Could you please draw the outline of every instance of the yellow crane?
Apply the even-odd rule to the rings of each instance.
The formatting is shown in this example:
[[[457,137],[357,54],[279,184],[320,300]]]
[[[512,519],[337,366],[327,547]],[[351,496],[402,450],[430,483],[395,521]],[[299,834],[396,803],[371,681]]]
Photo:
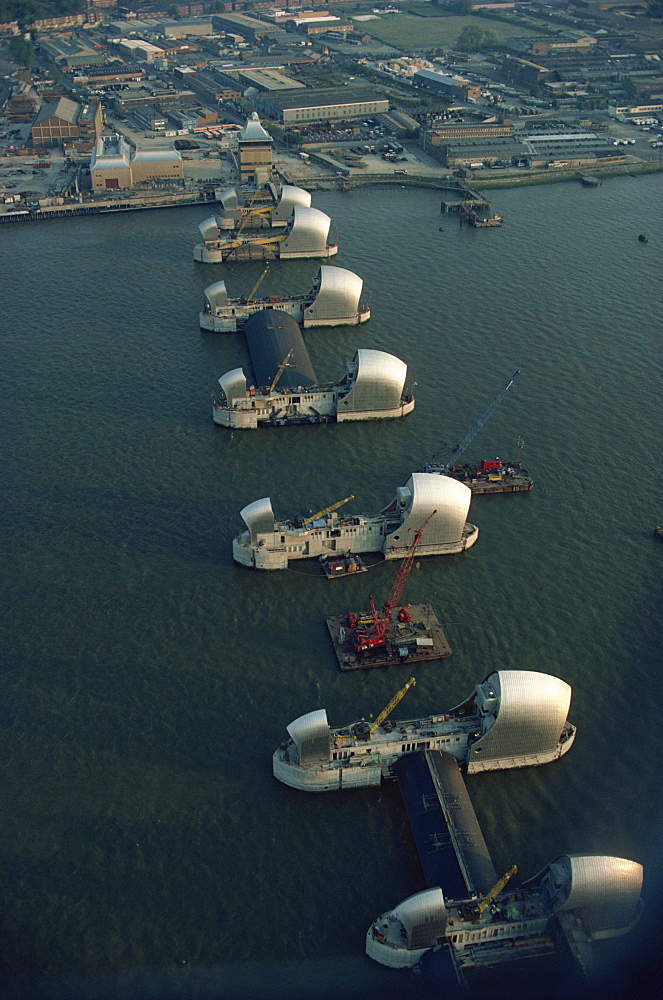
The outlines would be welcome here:
[[[252,300],[260,285],[270,269],[269,265],[267,265],[259,277],[245,301],[248,303]]]
[[[350,495],[342,500],[335,503],[302,520],[302,525],[308,524],[314,520],[334,511],[350,500],[354,499],[354,495]]]
[[[286,355],[283,361],[279,367],[275,376],[268,390],[268,394],[272,392],[285,369],[288,365],[294,353],[294,348],[291,348]]]
[[[483,898],[477,904],[477,915],[480,917],[486,909],[495,898],[503,889],[509,880],[517,873],[518,869],[515,864],[501,877]]]
[[[377,717],[370,725],[369,732],[369,738],[373,733],[389,715],[411,687],[416,684],[416,679],[412,676],[401,689],[397,693]]]

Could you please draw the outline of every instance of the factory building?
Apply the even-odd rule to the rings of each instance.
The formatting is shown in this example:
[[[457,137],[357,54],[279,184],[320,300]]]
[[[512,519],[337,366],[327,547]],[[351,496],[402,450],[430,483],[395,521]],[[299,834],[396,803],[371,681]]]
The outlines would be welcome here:
[[[282,39],[286,33],[285,28],[272,25],[265,21],[237,13],[213,14],[212,21],[214,31],[220,33],[229,33],[239,35],[253,43],[267,38]]]
[[[300,124],[314,122],[347,120],[389,111],[389,102],[386,98],[368,89],[352,91],[348,88],[331,90],[310,90],[300,94],[270,94],[258,95],[255,100],[256,107],[268,117],[286,124]]]
[[[412,82],[414,86],[440,93],[461,101],[473,101],[481,96],[481,87],[472,84],[467,79],[458,76],[445,74],[431,70],[420,69],[412,76]]]
[[[94,142],[100,134],[103,126],[102,110],[98,100],[87,104],[81,104],[68,98],[63,97],[42,106],[32,125],[31,132],[33,144],[40,147],[59,146],[65,140],[73,139]]]
[[[135,150],[120,135],[100,136],[93,152],[90,168],[93,191],[98,193],[110,190],[130,190],[138,185],[152,181],[166,181],[177,182],[183,180],[183,165],[181,156],[176,149],[163,149]]]

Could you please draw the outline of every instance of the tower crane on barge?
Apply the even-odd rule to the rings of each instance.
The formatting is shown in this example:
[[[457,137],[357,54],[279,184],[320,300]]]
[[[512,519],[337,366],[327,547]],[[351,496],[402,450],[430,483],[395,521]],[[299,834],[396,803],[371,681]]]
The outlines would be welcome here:
[[[313,514],[306,518],[301,520],[300,525],[304,526],[319,518],[323,517],[327,514],[332,512],[339,508],[347,502],[354,499],[354,495],[351,495]]]
[[[434,510],[419,530],[409,529],[414,532],[414,537],[407,554],[397,573],[388,597],[379,613],[372,594],[369,599],[372,622],[367,629],[360,626],[359,618],[356,613],[348,612],[347,618],[348,626],[356,629],[353,638],[354,652],[362,654],[385,644],[387,630],[392,621],[392,615],[399,603],[412,568],[416,551],[424,531],[438,511]],[[397,617],[400,622],[406,622],[410,620],[408,609],[402,606]]]
[[[445,465],[429,462],[425,464],[423,471],[429,473],[436,473],[444,475],[453,467],[458,457],[467,449],[481,429],[499,406],[513,383],[521,372],[519,368],[493,398],[484,411],[476,421],[462,441],[451,449],[452,459]],[[499,467],[499,461],[495,467]],[[491,467],[491,463],[486,467]]]

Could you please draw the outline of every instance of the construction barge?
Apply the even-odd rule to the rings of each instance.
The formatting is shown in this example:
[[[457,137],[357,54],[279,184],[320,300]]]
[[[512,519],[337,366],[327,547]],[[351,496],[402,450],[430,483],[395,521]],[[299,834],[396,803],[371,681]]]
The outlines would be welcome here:
[[[362,279],[347,269],[329,265],[321,265],[310,292],[302,295],[290,296],[272,295],[263,299],[255,299],[254,295],[269,269],[268,265],[247,297],[234,299],[229,298],[225,282],[221,280],[209,285],[204,291],[204,304],[199,316],[200,328],[211,332],[233,333],[244,328],[247,321],[254,313],[267,309],[272,309],[287,313],[304,328],[317,327],[331,327],[343,325],[358,325],[370,320],[370,308],[368,300],[362,297],[363,287]]]
[[[521,462],[504,462],[497,458],[493,460],[484,460],[477,464],[453,465],[448,468],[428,462],[424,467],[424,471],[448,476],[467,485],[474,495],[491,494],[532,491],[534,484],[533,479]]]
[[[382,643],[377,646],[362,652],[357,650],[353,628],[349,624],[349,614],[328,617],[325,621],[341,671],[363,670],[406,663],[420,663],[448,658],[453,652],[431,605],[427,604],[407,605],[407,613],[411,619],[406,621],[400,616],[403,609],[393,609]],[[372,621],[370,610],[359,613],[357,625],[368,624]]]
[[[395,778],[393,767],[399,759],[420,750],[445,750],[453,756],[464,771],[471,773],[536,766],[555,761],[570,751],[577,729],[568,720],[572,688],[560,678],[539,672],[522,670],[492,671],[456,708],[402,721],[391,721],[388,717],[415,682],[412,677],[373,721],[360,720],[336,729],[330,728],[325,709],[318,709],[296,719],[287,726],[289,738],[273,754],[273,774],[277,779],[295,789],[311,792],[325,792],[380,785],[382,781]]]
[[[480,430],[502,402],[511,386],[521,373],[519,368],[493,398],[461,442],[451,449],[452,461],[445,464],[430,461],[425,464],[422,471],[452,478],[468,487],[473,495],[531,491],[534,485],[533,480],[520,461],[514,462],[504,462],[498,457],[492,460],[484,460],[478,464],[458,464],[457,459],[470,445]],[[519,448],[523,448],[524,443],[521,436],[518,441]]]

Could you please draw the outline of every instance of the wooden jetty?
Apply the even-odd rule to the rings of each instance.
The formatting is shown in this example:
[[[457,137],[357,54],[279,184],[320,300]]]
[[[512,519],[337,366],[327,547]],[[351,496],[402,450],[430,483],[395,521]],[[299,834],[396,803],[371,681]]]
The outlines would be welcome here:
[[[353,646],[353,629],[348,626],[347,613],[327,618],[326,623],[341,671],[361,670],[400,664],[410,664],[443,659],[451,656],[452,651],[445,634],[430,604],[416,604],[407,606],[411,618],[410,622],[398,622],[400,607],[394,610],[391,623],[387,631],[385,644],[363,654],[355,653]],[[358,618],[370,621],[370,612],[363,612]]]

